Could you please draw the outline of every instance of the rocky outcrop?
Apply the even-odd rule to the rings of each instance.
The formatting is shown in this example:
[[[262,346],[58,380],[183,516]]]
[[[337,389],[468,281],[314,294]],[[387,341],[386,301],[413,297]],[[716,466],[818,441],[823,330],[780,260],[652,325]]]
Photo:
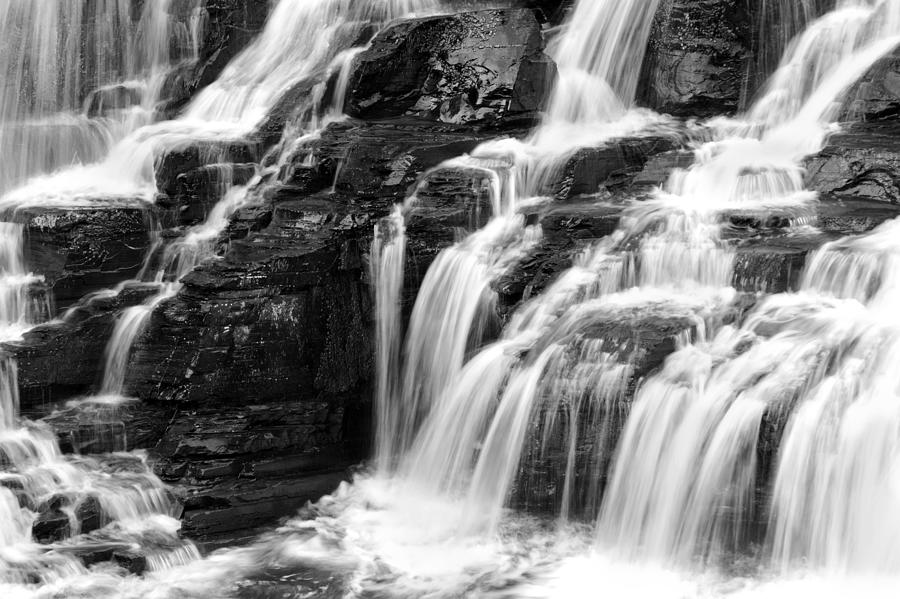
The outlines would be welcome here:
[[[847,121],[868,121],[890,119],[900,116],[900,48],[877,62],[847,94],[840,120]]]
[[[336,403],[320,402],[286,402],[274,404],[254,404],[248,407],[207,408],[180,412],[155,450],[163,458],[156,468],[165,481],[178,484],[184,497],[184,531],[194,538],[205,539],[266,524],[276,517],[293,513],[301,505],[334,490],[341,481],[347,479],[347,469],[360,458],[360,452],[347,449],[343,407]]]
[[[119,282],[135,277],[141,268],[152,241],[154,213],[143,199],[126,200],[94,201],[84,207],[23,207],[16,211],[15,219],[25,225],[24,259],[32,271],[45,277],[46,284],[52,288],[57,307],[61,309],[67,307],[86,294],[115,286]]]
[[[515,116],[534,118],[541,109],[552,85],[554,74],[552,62],[543,54],[540,27],[533,13],[526,10],[494,10],[402,21],[380,32],[365,51],[356,57],[345,106],[346,113],[357,118],[378,119],[409,115],[451,123],[465,123],[494,121]]]
[[[746,0],[663,0],[658,9],[642,71],[637,94],[638,103],[664,113],[687,117],[704,117],[735,112],[741,103],[743,92],[753,61],[752,48],[753,26]]]
[[[822,151],[806,159],[805,164],[807,172],[806,184],[809,189],[843,200],[864,199],[893,203],[900,203],[900,152],[897,147],[897,136],[900,132],[900,125],[890,122],[851,126],[841,133],[832,136]]]

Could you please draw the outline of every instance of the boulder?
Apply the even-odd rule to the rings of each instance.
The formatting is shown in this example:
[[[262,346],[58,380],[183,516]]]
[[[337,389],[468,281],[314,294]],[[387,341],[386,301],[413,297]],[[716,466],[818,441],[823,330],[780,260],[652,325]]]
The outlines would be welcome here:
[[[662,0],[655,19],[638,86],[637,99],[639,104],[661,112],[678,116],[703,118],[721,114],[734,113],[741,104],[744,86],[751,68],[754,24],[745,0]]]
[[[52,289],[57,308],[66,308],[85,294],[111,287],[124,280],[134,278],[140,271],[147,253],[151,246],[154,215],[147,203],[139,199],[121,199],[106,201],[96,200],[83,207],[51,206],[19,207],[14,218],[25,225],[24,259],[33,272],[44,276],[46,285]]]
[[[832,196],[841,200],[862,199],[876,200],[893,204],[900,202],[900,154],[896,142],[900,127],[896,122],[886,122],[855,125],[831,137],[824,149],[804,160],[807,173],[805,184],[808,188],[826,196]]]
[[[355,118],[381,119],[406,115],[452,123],[498,122],[516,117],[536,118],[551,90],[555,68],[543,51],[540,27],[532,11],[519,9],[470,12],[396,22],[379,33],[368,48],[355,58],[344,111]]]
[[[841,121],[873,121],[887,119],[895,119],[900,113],[900,47],[875,64],[847,93],[841,113]]]

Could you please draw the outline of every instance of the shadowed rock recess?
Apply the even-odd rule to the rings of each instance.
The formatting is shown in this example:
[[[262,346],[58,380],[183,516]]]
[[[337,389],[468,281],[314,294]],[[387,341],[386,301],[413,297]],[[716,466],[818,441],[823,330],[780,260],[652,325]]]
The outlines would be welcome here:
[[[44,420],[56,433],[65,452],[92,455],[127,449],[146,449],[154,470],[178,498],[184,536],[211,544],[244,537],[332,491],[371,455],[376,338],[369,260],[376,225],[415,192],[407,217],[402,318],[405,329],[422,280],[438,254],[490,217],[490,177],[458,161],[442,164],[497,138],[527,139],[549,106],[558,73],[548,48],[573,2],[447,2],[455,12],[399,20],[340,32],[359,48],[344,64],[331,57],[283,92],[254,126],[233,136],[185,141],[155,153],[152,202],[136,198],[74,206],[26,205],[8,219],[24,227],[23,262],[41,280],[29,289],[30,300],[52,316],[3,348],[16,362],[21,414]],[[525,223],[540,226],[542,235],[512,267],[492,281],[491,322],[506,324],[520,306],[547,288],[596,242],[606,239],[676,170],[694,164],[694,149],[710,131],[686,121],[736,113],[756,88],[758,3],[746,0],[663,0],[657,12],[639,79],[636,104],[673,117],[653,133],[625,136],[571,152],[540,191],[548,198],[521,208]],[[900,214],[900,53],[880,60],[848,93],[841,120],[852,121],[803,163],[806,186],[819,194],[799,231],[790,213],[739,208],[717,215],[724,239],[734,250],[734,301],[719,322],[739,322],[767,294],[796,290],[809,253],[842,235],[864,233]],[[629,362],[628,383],[603,423],[585,417],[575,448],[565,445],[567,420],[548,418],[530,432],[510,504],[544,515],[559,509],[567,455],[576,452],[571,509],[579,519],[596,517],[606,470],[635,391],[701,325],[687,315],[665,314],[650,316],[614,314],[566,341],[572,353],[597,340]],[[156,303],[130,350],[123,391],[135,399],[98,422],[64,404],[100,391],[107,366],[106,348],[121,315],[157,296],[160,282],[147,275],[164,264],[166,248],[206,220],[235,189],[246,187],[246,195],[211,241],[212,255],[185,273],[179,287]],[[261,34],[273,3],[261,0],[206,0],[192,17],[202,30],[195,58],[175,64],[162,80],[156,119],[174,119],[224,72],[227,64]],[[57,505],[45,505],[33,533],[43,544],[66,537],[68,520]],[[125,88],[107,88],[86,103],[89,114],[103,115],[104,106],[136,102]],[[314,96],[321,129],[314,134],[296,124]],[[761,436],[782,434],[783,414],[767,413]],[[769,468],[777,443],[762,443],[759,462]],[[100,518],[84,504],[81,522]]]

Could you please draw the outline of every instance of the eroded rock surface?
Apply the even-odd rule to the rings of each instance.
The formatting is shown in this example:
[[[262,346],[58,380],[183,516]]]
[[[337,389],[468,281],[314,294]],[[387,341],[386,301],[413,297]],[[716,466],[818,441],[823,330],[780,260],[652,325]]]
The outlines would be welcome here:
[[[379,33],[368,49],[356,57],[345,107],[346,113],[357,118],[376,119],[410,115],[451,123],[465,123],[495,120],[515,115],[534,118],[543,106],[554,79],[553,63],[543,54],[540,27],[533,13],[527,10],[494,10],[462,13],[400,22]]]
[[[643,68],[637,96],[638,103],[662,112],[679,116],[704,117],[735,112],[741,104],[744,89],[752,64],[753,26],[746,0],[663,0],[657,13]]]

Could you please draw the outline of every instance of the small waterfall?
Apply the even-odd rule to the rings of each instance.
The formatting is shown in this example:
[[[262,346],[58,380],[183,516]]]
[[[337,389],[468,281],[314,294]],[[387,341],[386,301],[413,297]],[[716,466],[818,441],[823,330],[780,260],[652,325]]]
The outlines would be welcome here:
[[[759,84],[764,84],[766,80],[778,67],[789,46],[796,36],[803,32],[807,25],[835,6],[835,0],[764,0],[757,5],[758,14],[756,52],[756,75]]]
[[[559,78],[551,102],[547,119],[550,124],[566,124],[582,126],[586,124],[606,123],[620,117],[633,101],[654,17],[659,5],[659,0],[596,0],[592,2],[578,2],[566,25],[566,33],[558,37],[550,50],[559,67]],[[536,136],[547,135],[546,131],[539,131]]]
[[[41,282],[43,277],[28,273],[23,254],[23,225],[0,221],[0,296],[0,338],[7,340],[15,339],[36,323],[40,317],[46,316],[46,311],[39,310],[35,300],[31,294],[32,285]]]
[[[387,21],[409,13],[428,10],[436,4],[430,0],[355,1],[351,0],[300,0],[278,2],[272,11],[265,30],[254,43],[230,64],[218,80],[200,93],[186,113],[186,118],[210,121],[243,123],[251,127],[259,122],[285,93],[304,79],[312,78],[335,58],[337,53],[353,44],[363,23]]]
[[[375,435],[377,445],[375,453],[379,468],[389,469],[391,457],[397,454],[395,433],[400,430],[399,415],[392,407],[392,401],[400,392],[399,372],[401,367],[400,348],[402,331],[401,308],[406,251],[405,222],[401,207],[397,206],[390,217],[381,221],[376,225],[369,265],[371,279],[375,285],[375,301],[378,311],[376,318],[376,369],[377,377],[375,395],[376,430]]]
[[[403,389],[388,401],[379,398],[378,422],[389,422],[394,428],[389,432],[378,430],[378,443],[387,438],[396,458],[410,447],[416,434],[431,418],[432,405],[450,410],[444,400],[449,388],[461,383],[465,363],[472,351],[483,345],[485,328],[494,310],[495,294],[490,285],[518,262],[540,238],[540,230],[526,226],[518,207],[542,198],[547,184],[574,149],[637,131],[658,119],[643,112],[625,113],[633,100],[636,84],[636,70],[642,62],[657,2],[604,2],[578,2],[565,31],[550,48],[561,73],[545,123],[525,142],[508,139],[485,143],[469,156],[449,161],[435,170],[465,168],[481,174],[493,208],[490,223],[443,252],[435,260],[423,282],[411,316],[403,361]],[[402,263],[396,263],[394,272],[379,273],[393,282],[402,277]],[[444,451],[454,454],[468,449],[445,447]],[[394,376],[378,371],[379,381]],[[414,211],[415,201],[407,201],[407,208]],[[379,456],[379,464],[386,464],[386,456]],[[378,306],[380,314],[389,308]],[[622,45],[631,52],[621,53]],[[439,434],[452,435],[450,429]]]
[[[162,293],[143,304],[126,309],[117,319],[113,333],[106,347],[103,379],[100,391],[101,396],[109,395],[120,396],[124,393],[125,380],[131,348],[139,335],[144,331],[155,308],[168,294]]]

